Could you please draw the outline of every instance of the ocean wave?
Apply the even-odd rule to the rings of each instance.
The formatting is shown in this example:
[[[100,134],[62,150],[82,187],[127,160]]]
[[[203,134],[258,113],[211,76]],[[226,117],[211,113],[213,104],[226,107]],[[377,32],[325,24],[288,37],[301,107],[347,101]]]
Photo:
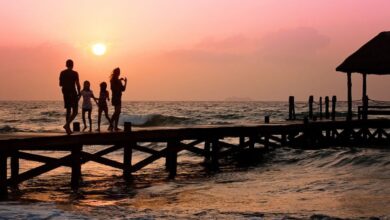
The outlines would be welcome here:
[[[313,150],[304,150],[296,149],[285,148],[281,149],[277,149],[277,153],[278,157],[273,158],[272,161],[274,163],[289,165],[295,164],[299,166],[316,167],[343,168],[348,166],[353,167],[384,167],[390,165],[390,157],[388,153],[389,151],[385,149],[364,149],[342,148],[336,148]]]
[[[62,115],[63,114],[57,111],[44,111],[40,113],[41,115],[51,117],[57,117]]]
[[[0,126],[0,133],[8,133],[17,132],[21,132],[22,130],[15,127],[12,127],[8,125],[3,125],[5,126]]]
[[[148,114],[146,115],[122,115],[121,114],[119,123],[122,124],[125,122],[130,122],[133,124],[132,125],[145,127],[152,126],[164,126],[181,125],[185,125],[190,124],[196,121],[196,120],[189,118],[186,117],[170,116],[158,114]]]

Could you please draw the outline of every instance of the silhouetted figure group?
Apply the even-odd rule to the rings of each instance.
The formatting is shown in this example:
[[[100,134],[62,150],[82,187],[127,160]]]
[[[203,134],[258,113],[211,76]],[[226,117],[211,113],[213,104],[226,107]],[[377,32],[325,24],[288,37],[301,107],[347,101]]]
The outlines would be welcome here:
[[[120,69],[116,67],[113,71],[110,78],[110,83],[112,94],[111,102],[114,107],[114,112],[110,119],[108,112],[108,108],[107,101],[110,101],[109,93],[107,90],[107,83],[105,82],[100,83],[100,89],[99,98],[95,97],[89,81],[84,81],[82,90],[80,91],[81,88],[79,80],[79,74],[73,70],[73,61],[69,59],[66,62],[67,69],[63,70],[60,74],[59,83],[62,88],[64,103],[64,107],[66,110],[66,122],[63,127],[68,134],[72,133],[70,125],[76,117],[78,113],[78,103],[81,98],[83,98],[82,105],[82,118],[84,127],[83,130],[84,132],[88,127],[86,123],[85,115],[88,114],[89,126],[89,131],[92,132],[92,120],[91,116],[92,112],[92,100],[98,105],[98,126],[97,131],[100,131],[101,117],[103,112],[109,124],[108,131],[118,131],[120,130],[118,126],[119,118],[121,112],[122,94],[125,90],[127,85],[127,78],[119,78],[120,74]]]

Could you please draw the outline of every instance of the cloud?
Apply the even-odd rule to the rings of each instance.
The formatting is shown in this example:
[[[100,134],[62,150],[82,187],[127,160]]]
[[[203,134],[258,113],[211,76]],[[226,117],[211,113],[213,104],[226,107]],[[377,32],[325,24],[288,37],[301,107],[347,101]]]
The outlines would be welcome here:
[[[260,52],[265,59],[269,61],[278,62],[302,61],[309,60],[316,55],[319,50],[327,46],[330,42],[330,38],[327,36],[319,33],[316,29],[308,27],[298,27],[300,28],[288,29],[284,29],[274,32],[272,32],[264,36],[261,40],[262,46],[259,48]]]

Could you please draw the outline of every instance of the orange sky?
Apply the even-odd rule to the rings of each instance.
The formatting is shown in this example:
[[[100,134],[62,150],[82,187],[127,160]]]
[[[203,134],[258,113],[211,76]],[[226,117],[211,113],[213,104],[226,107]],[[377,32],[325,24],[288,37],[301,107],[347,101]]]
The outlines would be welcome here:
[[[254,100],[286,100],[290,94],[301,100],[306,100],[309,95],[321,96],[336,95],[345,101],[346,93],[346,76],[335,71],[335,67],[363,44],[382,31],[390,30],[390,1],[384,0],[287,0],[281,1],[259,0],[205,0],[189,1],[183,0],[85,1],[19,0],[15,1],[1,1],[0,7],[0,100],[62,100],[57,78],[67,58],[72,58],[82,81],[89,80],[97,95],[100,81],[108,81],[108,77],[113,68],[119,66],[129,79],[129,86],[124,95],[124,100],[223,100],[228,97],[248,97]],[[371,99],[390,100],[389,86],[390,76],[369,76],[368,81],[368,93]],[[95,42],[102,42],[108,45],[107,54],[99,57],[92,54],[90,47]],[[361,97],[361,75],[353,75],[354,100]]]

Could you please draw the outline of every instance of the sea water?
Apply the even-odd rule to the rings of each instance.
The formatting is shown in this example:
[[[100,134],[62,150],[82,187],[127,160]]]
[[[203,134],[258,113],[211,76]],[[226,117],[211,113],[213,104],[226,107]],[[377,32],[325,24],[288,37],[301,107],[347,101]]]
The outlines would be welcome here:
[[[133,174],[132,183],[124,183],[121,170],[90,162],[82,166],[83,183],[79,192],[74,194],[70,189],[70,168],[62,167],[22,183],[19,191],[10,193],[10,201],[0,202],[0,219],[244,219],[328,219],[335,218],[366,219],[373,217],[384,219],[390,219],[390,150],[370,147],[364,148],[334,146],[330,148],[315,150],[303,150],[287,148],[280,148],[258,157],[257,163],[243,165],[234,160],[222,160],[220,172],[211,172],[202,165],[204,159],[187,152],[180,152],[178,160],[178,173],[175,180],[168,180],[162,159]],[[284,102],[124,102],[120,122],[130,121],[138,129],[149,128],[154,126],[165,127],[204,125],[230,125],[261,124],[265,115],[269,115],[272,122],[284,122],[288,115],[288,103]],[[27,133],[50,133],[63,132],[64,114],[62,102],[56,101],[0,101],[0,134],[9,136]],[[306,103],[297,103],[296,111],[299,118],[303,118],[307,113]],[[346,104],[341,102],[337,104],[338,118],[345,118]],[[21,160],[21,172],[40,164]],[[111,159],[121,161],[123,156],[122,151],[118,151],[106,156]],[[84,146],[85,151],[97,152],[103,146]],[[58,157],[67,154],[56,152],[41,152],[47,156]],[[93,129],[96,129],[97,108],[93,108]],[[145,157],[143,153],[135,152],[133,160],[137,161]],[[139,143],[156,149],[162,147],[161,144]],[[102,130],[109,126],[103,117]],[[80,113],[76,121],[82,122]]]

